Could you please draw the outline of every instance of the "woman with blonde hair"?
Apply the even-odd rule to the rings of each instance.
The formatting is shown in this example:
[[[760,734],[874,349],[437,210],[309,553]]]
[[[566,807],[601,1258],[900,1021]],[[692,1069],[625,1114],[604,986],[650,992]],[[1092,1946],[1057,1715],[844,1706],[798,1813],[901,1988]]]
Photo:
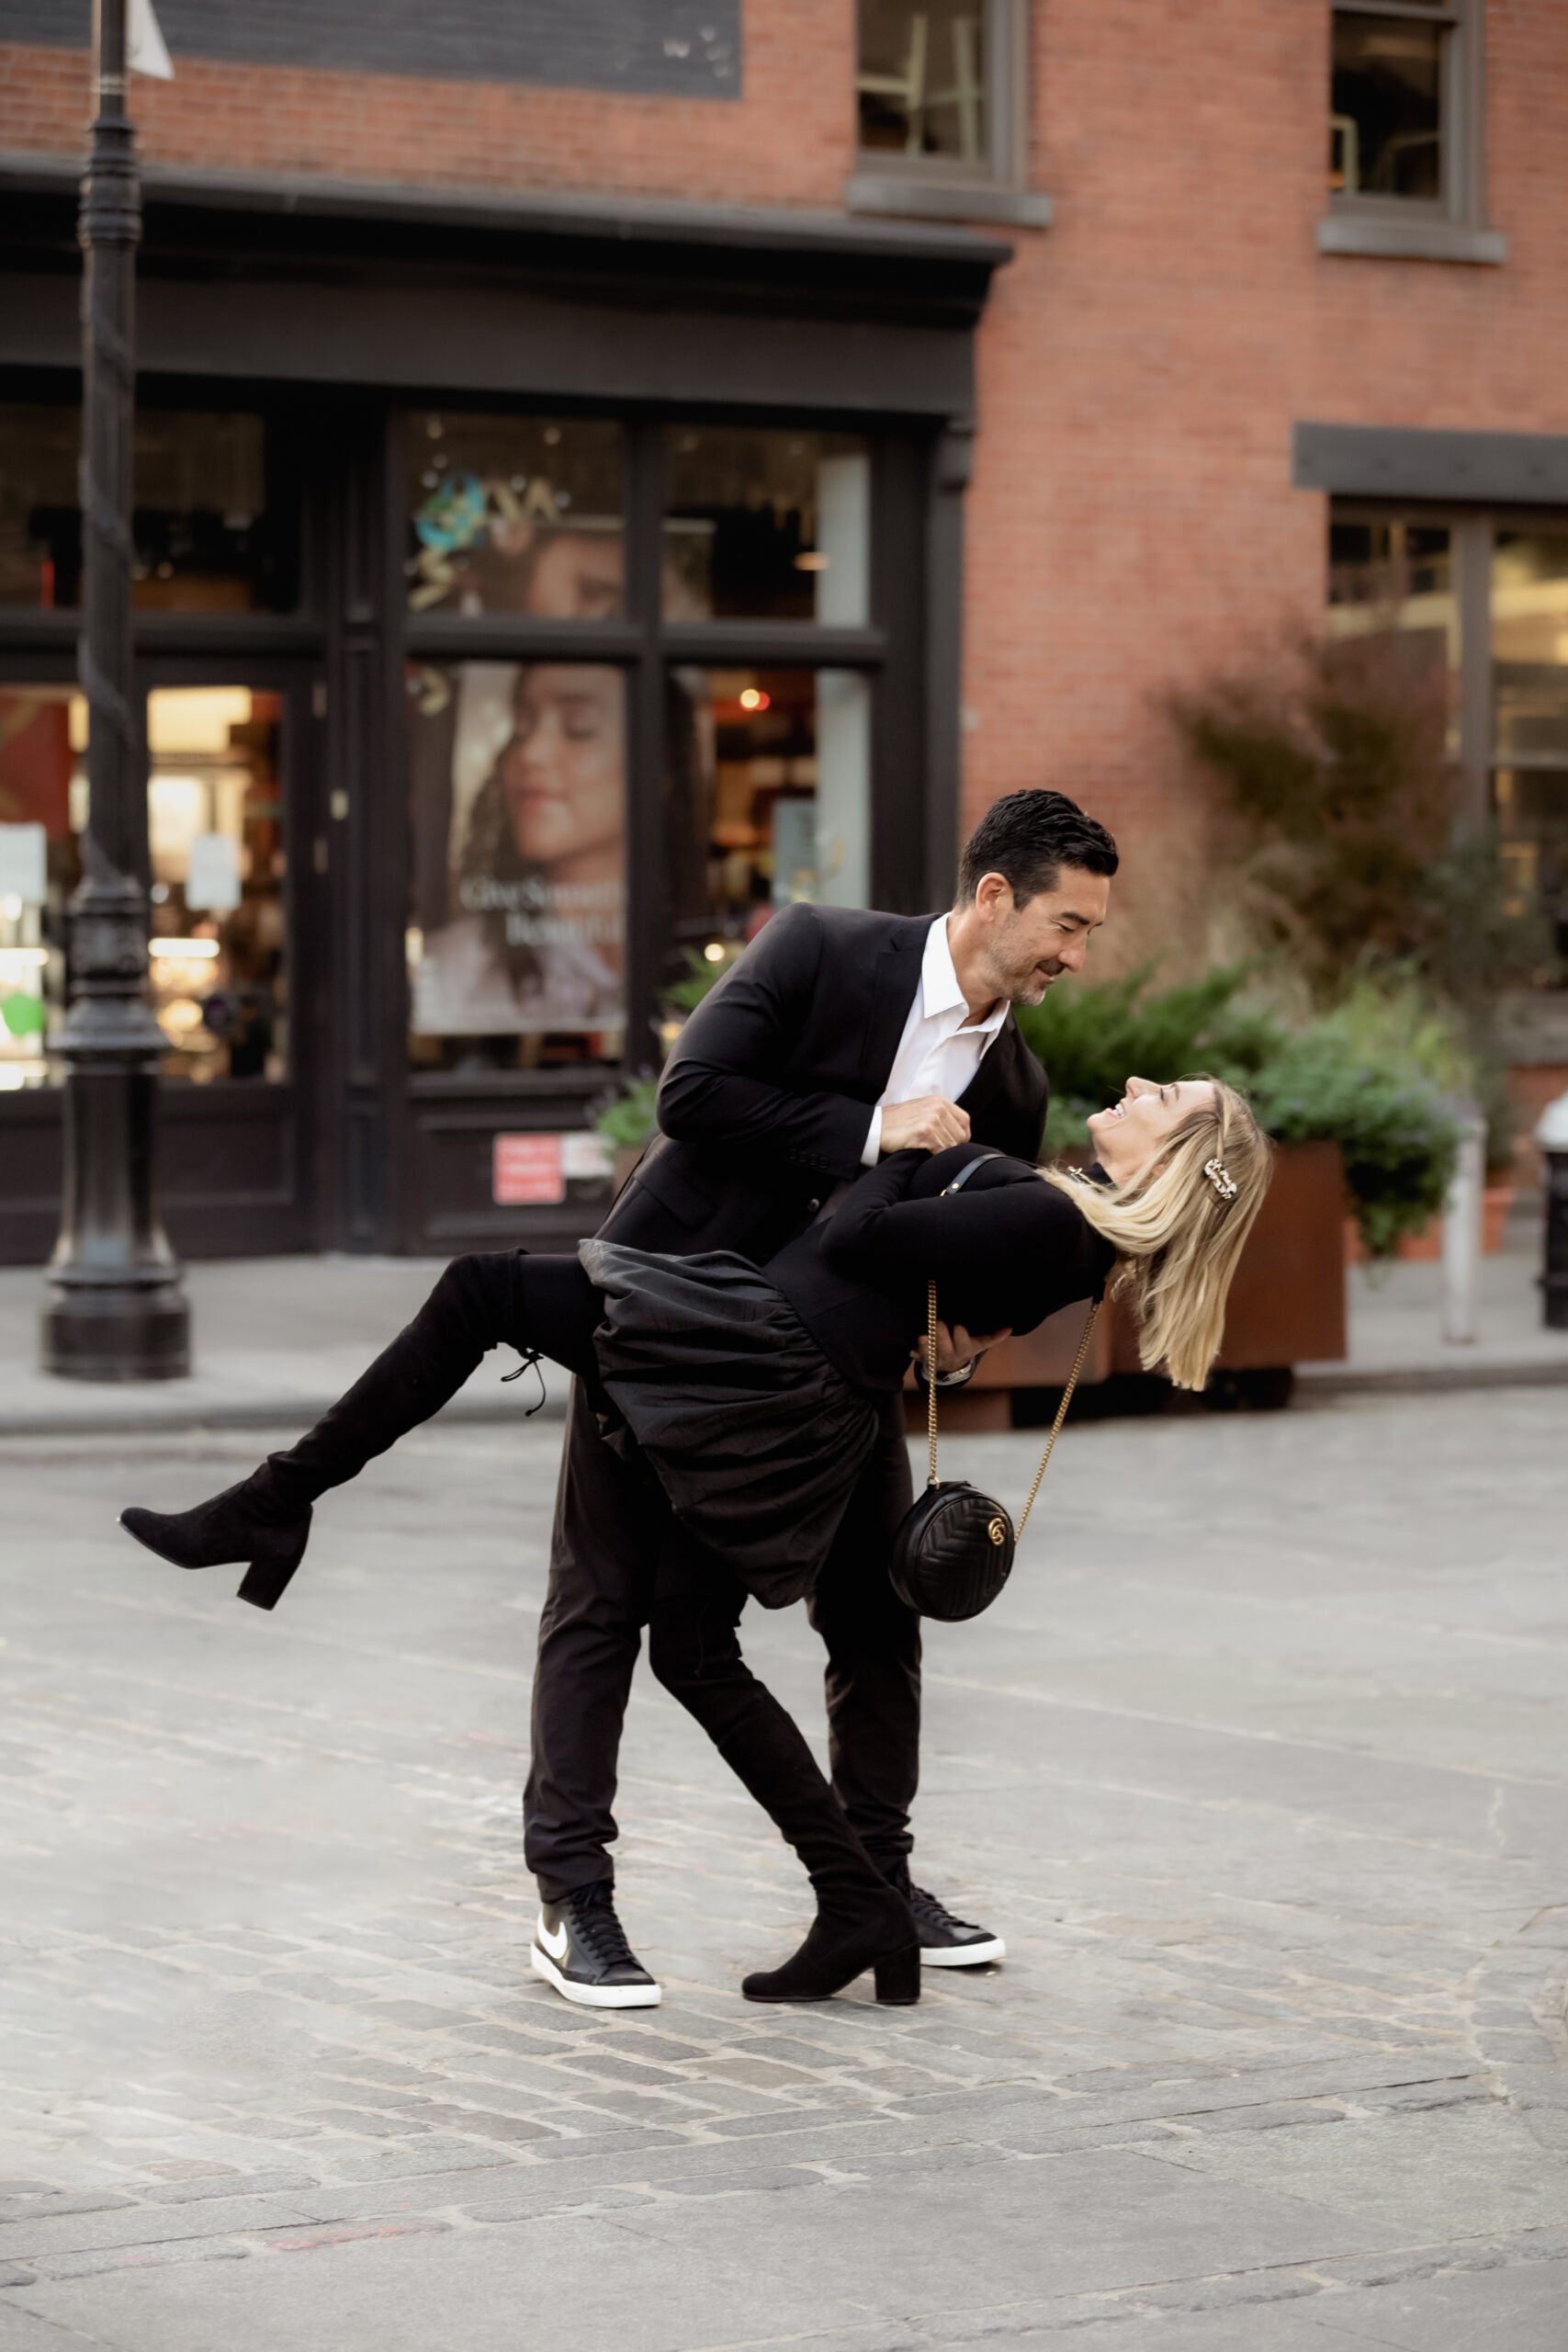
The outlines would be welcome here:
[[[492,1345],[550,1360],[594,1383],[608,1441],[640,1463],[649,1483],[649,1549],[658,1555],[649,1646],[654,1674],[693,1713],[807,1865],[819,1907],[807,1941],[782,1968],[744,1980],[754,2000],[821,1999],[872,1967],[879,2000],[917,2000],[920,1955],[909,1905],[865,1852],[795,1723],[744,1664],[736,1630],[749,1597],[779,1608],[811,1591],[879,1426],[879,1400],[900,1386],[926,1321],[929,1283],[936,1283],[942,1319],[974,1331],[1028,1330],[1062,1307],[1114,1288],[1131,1310],[1143,1362],[1200,1389],[1221,1345],[1226,1291],[1269,1180],[1271,1150],[1241,1096],[1207,1076],[1161,1085],[1134,1077],[1118,1102],[1089,1119],[1097,1166],[1069,1174],[961,1144],[939,1153],[895,1152],[852,1184],[838,1207],[761,1267],[726,1250],[677,1259],[599,1240],[567,1257],[515,1250],[454,1261],[412,1323],[305,1438],[226,1492],[177,1516],[128,1509],[121,1521],[141,1544],[186,1568],[249,1561],[242,1596],[270,1609],[303,1555],[314,1501],[447,1402]],[[649,1996],[630,1981],[576,1995],[599,2006],[642,2006]],[[559,1988],[547,1904],[532,1964]],[[886,1575],[886,1559],[867,1557],[866,1576]]]

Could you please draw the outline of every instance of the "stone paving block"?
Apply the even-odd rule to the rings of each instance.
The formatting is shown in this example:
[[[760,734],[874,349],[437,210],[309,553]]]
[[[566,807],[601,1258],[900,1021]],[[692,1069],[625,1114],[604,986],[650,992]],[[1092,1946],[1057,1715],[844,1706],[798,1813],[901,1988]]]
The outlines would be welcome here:
[[[49,2215],[68,2215],[108,2211],[130,2204],[134,2200],[115,2194],[44,2190],[40,2193],[28,2192],[12,2195],[0,2202],[0,2224],[38,2220]]]
[[[310,2218],[293,2197],[245,2198],[209,2200],[197,2205],[172,2208],[144,2205],[93,2215],[44,2217],[34,2222],[12,2222],[0,2231],[0,2259],[27,2259],[58,2254],[175,2242],[179,2239],[226,2234]]]
[[[1561,2281],[1530,2266],[1505,2267],[1403,2282],[1346,2295],[1325,2296],[1314,2311],[1325,2331],[1325,2352],[1339,2343],[1348,2352],[1360,2341],[1398,2347],[1405,2352],[1562,2352],[1568,2336],[1568,2304]]]
[[[354,2240],[292,2259],[203,2266],[182,2275],[176,2300],[153,2272],[37,2285],[26,2290],[32,2311],[113,2345],[115,2352],[210,2352],[216,2345],[245,2346],[247,2352],[309,2352],[309,2347],[364,2343],[366,2310],[374,2308],[378,2352],[423,2352],[451,2340],[452,2314],[461,2312],[463,2352],[516,2352],[520,2314],[548,2305],[570,2313],[586,2342],[615,2343],[626,2352],[690,2352],[693,2346],[785,2337],[863,2321],[864,2312],[807,2278],[777,2280],[736,2259],[710,2254],[698,2260],[629,2236],[619,2215],[610,2219],[572,2219],[425,2235]]]
[[[275,2192],[314,2188],[318,2185],[315,2174],[302,2171],[282,2171],[245,2176],[236,2172],[150,2185],[141,2192],[149,2201],[163,2204],[176,2204],[243,2194],[256,2196]]]
[[[1278,2129],[1296,2125],[1329,2124],[1344,2120],[1344,2109],[1297,2102],[1265,2105],[1183,2117],[1181,2129],[1205,2134]]]
[[[426,2120],[400,2113],[394,2117],[380,2114],[368,2109],[316,2109],[310,2119],[313,2122],[360,2137],[399,2139],[419,2135],[429,2128]]]

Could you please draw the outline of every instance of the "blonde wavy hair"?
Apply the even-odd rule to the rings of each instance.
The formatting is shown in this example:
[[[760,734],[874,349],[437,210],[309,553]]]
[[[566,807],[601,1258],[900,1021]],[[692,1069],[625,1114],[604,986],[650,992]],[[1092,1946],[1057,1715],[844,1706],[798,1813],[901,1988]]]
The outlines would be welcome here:
[[[1141,1363],[1147,1372],[1164,1366],[1176,1386],[1202,1389],[1223,1340],[1227,1295],[1238,1260],[1272,1177],[1273,1149],[1243,1096],[1212,1077],[1213,1106],[1188,1114],[1146,1164],[1122,1183],[1100,1184],[1079,1170],[1045,1170],[1045,1180],[1067,1194],[1087,1220],[1114,1248],[1120,1264],[1111,1287],[1133,1310]]]

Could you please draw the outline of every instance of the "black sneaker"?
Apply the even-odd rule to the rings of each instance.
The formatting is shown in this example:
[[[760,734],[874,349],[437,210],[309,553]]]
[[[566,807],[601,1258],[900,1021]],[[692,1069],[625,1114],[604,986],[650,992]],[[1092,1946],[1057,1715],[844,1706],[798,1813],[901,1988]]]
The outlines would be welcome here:
[[[532,1970],[571,2003],[600,2008],[638,2007],[660,2005],[661,1989],[633,1955],[615,1909],[611,1881],[600,1881],[574,1891],[559,1904],[543,1903],[533,1934],[530,1954]]]
[[[907,1864],[902,1863],[884,1872],[908,1901],[916,1919],[922,1965],[955,1968],[987,1964],[1001,1961],[1007,1952],[1004,1939],[985,1928],[955,1918],[934,1894],[911,1883]]]

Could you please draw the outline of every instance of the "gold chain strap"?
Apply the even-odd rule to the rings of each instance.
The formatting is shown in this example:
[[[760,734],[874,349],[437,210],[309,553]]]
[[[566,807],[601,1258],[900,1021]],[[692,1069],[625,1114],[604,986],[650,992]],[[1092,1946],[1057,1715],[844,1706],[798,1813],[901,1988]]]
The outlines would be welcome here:
[[[1015,1539],[1021,1540],[1040,1488],[1053,1449],[1062,1427],[1088,1352],[1101,1303],[1097,1300],[1087,1321],[1075,1363],[1063,1394],[1055,1420],[1022,1513],[1015,1532]]]
[[[1014,1536],[1021,1541],[1036,1499],[1057,1437],[1062,1428],[1087,1357],[1102,1301],[1096,1301],[1086,1323],[1074,1364],[1063,1392],[1060,1404]],[[937,1286],[934,1281],[928,1285],[928,1345],[927,1375],[929,1458],[928,1486],[937,1486],[937,1411],[935,1374],[937,1341]]]

